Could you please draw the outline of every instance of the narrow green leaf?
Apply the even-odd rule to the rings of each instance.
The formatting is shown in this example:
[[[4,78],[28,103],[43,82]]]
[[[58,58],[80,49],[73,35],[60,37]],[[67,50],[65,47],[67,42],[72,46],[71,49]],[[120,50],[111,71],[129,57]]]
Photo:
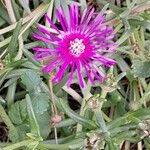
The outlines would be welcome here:
[[[31,62],[29,61],[27,61],[20,66],[22,66],[29,69],[40,70],[40,68],[35,65]]]
[[[106,124],[102,115],[102,114],[101,110],[97,109],[96,109],[94,113],[95,113],[96,119],[98,124],[104,133],[108,133],[108,130]]]
[[[110,3],[109,2],[110,9],[112,9],[115,13],[120,14],[118,13],[122,12],[121,8],[117,7],[117,6]],[[107,5],[109,3],[105,0],[97,0],[97,3],[104,5]]]
[[[59,103],[60,103],[65,113],[71,118],[76,121],[80,123],[84,126],[89,129],[93,129],[97,127],[95,123],[90,120],[87,119],[79,115],[70,109],[69,107],[63,99],[59,99]]]
[[[18,38],[19,34],[22,24],[22,18],[18,23],[15,29],[14,30],[13,34],[11,38],[11,40],[8,46],[7,50],[11,57],[11,59],[13,59],[15,55],[16,51],[16,48],[18,44]]]
[[[16,82],[18,78],[16,77],[14,78],[12,78],[7,81],[0,90],[1,92],[2,89],[7,87]]]
[[[10,72],[9,73],[6,78],[7,79],[18,77],[19,77],[23,74],[29,70],[27,69],[15,69]]]
[[[33,54],[26,49],[23,49],[23,52],[24,54],[28,59],[30,61],[37,66],[39,66],[40,68],[41,65],[38,61],[33,58]]]
[[[6,69],[3,70],[2,74],[0,74],[0,87],[1,87],[4,81],[9,73],[12,69],[13,68],[7,68],[9,69],[4,70]]]
[[[21,17],[19,10],[19,6],[18,5],[15,1],[16,0],[12,1],[13,10],[15,14],[15,15],[17,22]]]
[[[126,72],[123,72],[119,74],[116,78],[116,82],[119,82],[122,78],[126,76]]]
[[[117,41],[116,43],[120,45],[129,38],[130,34],[132,33],[131,30],[129,30],[124,33],[122,35]]]
[[[3,18],[6,22],[7,20],[7,23],[11,24],[11,22],[7,12],[4,8],[4,7],[2,3],[0,3],[0,14],[1,18]]]
[[[108,149],[111,150],[118,150],[120,149],[116,146],[118,145],[116,145],[111,141],[113,140],[111,140],[107,142],[108,146]]]
[[[132,4],[131,2],[127,9],[125,9],[125,11],[120,14],[120,17],[123,18],[128,17],[131,11],[137,2],[139,0],[133,0]]]
[[[15,93],[16,92],[17,80],[12,84],[8,87],[8,89],[6,98],[7,100],[7,104],[8,108],[14,103]]]
[[[28,114],[30,123],[31,133],[36,136],[39,137],[40,137],[40,129],[36,118],[35,115],[31,101],[30,97],[27,93],[26,98],[26,102]]]
[[[150,118],[150,109],[148,108],[142,108],[144,109],[140,109],[136,111],[126,113],[125,115],[116,119],[109,123],[108,124],[108,129],[110,129],[123,125],[127,124],[132,122],[132,117],[134,117],[142,120]]]

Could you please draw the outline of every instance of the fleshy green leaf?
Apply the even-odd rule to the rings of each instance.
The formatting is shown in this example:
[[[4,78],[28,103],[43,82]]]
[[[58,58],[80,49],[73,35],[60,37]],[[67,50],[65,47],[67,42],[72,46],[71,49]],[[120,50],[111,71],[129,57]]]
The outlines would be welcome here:
[[[70,109],[69,107],[63,99],[60,99],[59,102],[61,105],[65,113],[71,118],[76,121],[80,123],[84,126],[90,129],[92,129],[96,128],[97,125],[92,121],[85,118],[79,115]]]
[[[150,61],[143,61],[136,59],[134,60],[133,61],[133,66],[132,64],[134,74],[139,77],[142,78],[146,78],[150,77]]]
[[[30,125],[32,135],[33,134],[38,137],[40,137],[40,131],[36,116],[35,115],[32,105],[31,100],[29,95],[27,93],[26,97],[26,101],[28,114]]]
[[[48,136],[51,130],[50,123],[50,115],[47,111],[42,114],[36,114],[36,116],[40,129],[40,134],[43,139],[46,139]]]
[[[18,101],[12,105],[11,106],[8,113],[11,120],[14,124],[19,125],[23,123],[27,116],[27,113],[26,104],[24,100],[20,101]]]
[[[41,81],[40,76],[36,74],[36,73],[31,70],[28,70],[28,71],[21,75],[22,82],[25,86],[26,84],[26,87],[28,91],[32,91],[38,87],[40,85]]]
[[[32,103],[34,111],[38,114],[43,114],[46,110],[47,112],[47,110],[49,106],[49,98],[46,94],[42,93],[40,95],[36,95],[32,100]]]

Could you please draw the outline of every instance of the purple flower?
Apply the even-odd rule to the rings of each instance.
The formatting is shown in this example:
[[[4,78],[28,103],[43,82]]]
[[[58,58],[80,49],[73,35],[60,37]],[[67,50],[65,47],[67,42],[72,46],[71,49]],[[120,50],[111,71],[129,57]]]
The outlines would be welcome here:
[[[48,60],[46,65],[41,69],[45,73],[50,73],[55,70],[57,73],[53,79],[53,82],[60,82],[65,72],[68,71],[69,75],[67,83],[68,88],[72,82],[73,76],[77,73],[78,80],[81,87],[84,87],[84,79],[83,74],[87,75],[86,76],[91,82],[93,85],[95,80],[103,80],[106,76],[103,70],[102,71],[102,66],[109,67],[112,65],[116,64],[116,61],[106,57],[106,53],[114,53],[116,45],[112,40],[114,38],[114,34],[112,34],[113,30],[109,25],[103,24],[104,19],[105,21],[105,16],[101,11],[97,16],[94,12],[94,8],[86,8],[83,12],[81,16],[79,13],[79,6],[72,4],[69,9],[69,19],[68,21],[63,9],[59,8],[56,12],[57,18],[61,25],[61,30],[52,22],[50,18],[46,14],[46,18],[53,29],[54,29],[55,33],[50,32],[43,27],[39,25],[39,30],[42,34],[35,33],[33,34],[36,39],[52,44],[52,48],[45,48],[37,47],[32,49],[38,52],[34,57],[41,61],[44,60]]]

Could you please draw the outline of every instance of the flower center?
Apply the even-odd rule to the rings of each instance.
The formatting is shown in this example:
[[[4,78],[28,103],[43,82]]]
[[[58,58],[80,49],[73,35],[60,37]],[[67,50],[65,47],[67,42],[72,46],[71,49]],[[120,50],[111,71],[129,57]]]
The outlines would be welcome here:
[[[77,57],[79,57],[85,50],[85,45],[83,43],[83,39],[79,39],[77,38],[72,41],[70,41],[70,45],[69,49],[71,54]]]

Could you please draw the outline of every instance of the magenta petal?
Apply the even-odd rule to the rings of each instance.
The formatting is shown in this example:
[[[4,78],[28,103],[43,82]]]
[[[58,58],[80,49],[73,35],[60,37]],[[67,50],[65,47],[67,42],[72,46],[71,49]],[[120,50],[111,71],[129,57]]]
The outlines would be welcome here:
[[[48,54],[50,55],[43,56],[40,58],[37,59],[41,61],[51,58],[58,56],[55,54],[50,54],[52,55]]]
[[[85,71],[88,77],[92,84],[94,84],[94,81],[88,70],[86,66],[84,64]]]
[[[85,19],[85,17],[87,14],[87,9],[88,8],[84,9],[81,19],[80,24],[82,24]]]
[[[51,73],[55,68],[56,70],[56,63],[58,67],[58,64],[60,64],[62,60],[60,58],[56,58],[56,59],[51,61],[44,67],[42,69],[43,72],[49,74],[47,73]]]
[[[71,5],[70,8],[70,27],[73,31],[75,28],[75,22],[74,9],[74,5]]]
[[[102,19],[101,17],[97,23],[94,23],[94,22],[89,25],[90,27],[86,32],[88,36],[96,30],[97,30],[97,29],[101,24],[104,20],[105,18],[106,17],[102,17]]]
[[[76,28],[78,25],[79,13],[79,9],[77,5],[75,5],[75,22]]]
[[[60,10],[56,10],[56,14],[59,20],[62,27],[64,31],[67,31],[68,29],[68,24],[65,17],[62,16],[63,12],[61,9]]]
[[[54,42],[50,39],[39,34],[35,33],[33,33],[33,35],[36,39],[41,40],[48,43],[55,44],[57,43],[55,42]]]
[[[107,41],[113,38],[114,36],[115,35],[111,35],[106,37],[105,37],[98,40],[98,42],[102,42]]]
[[[96,51],[100,52],[111,53],[117,52],[113,49],[107,50],[103,50],[99,49]]]
[[[103,43],[105,44],[100,44],[100,47],[110,47],[114,46],[114,43]]]
[[[77,71],[79,82],[82,88],[84,88],[83,77],[81,75],[80,63],[77,61],[76,62]]]
[[[96,79],[101,80],[101,77],[97,75],[97,74],[92,67],[91,67],[88,63],[87,66],[91,71]]]
[[[61,81],[59,80],[61,80],[64,73],[69,65],[69,64],[70,63],[66,62],[62,65],[61,70],[60,68],[56,76],[55,77],[54,79],[53,77],[53,82],[56,82],[54,81],[59,82]]]
[[[53,79],[53,83],[59,83],[62,79],[66,71],[69,75],[67,83],[68,88],[71,84],[73,75],[76,71],[79,84],[82,89],[85,83],[84,82],[84,78],[82,74],[82,69],[86,76],[85,77],[89,79],[93,85],[95,80],[103,80],[106,75],[102,68],[99,66],[109,67],[116,64],[117,62],[109,58],[104,54],[108,54],[114,53],[117,46],[118,46],[113,40],[114,37],[112,25],[107,25],[103,23],[106,17],[104,14],[106,12],[100,12],[97,16],[97,13],[94,13],[94,9],[92,6],[91,8],[87,7],[82,13],[79,9],[81,8],[76,4],[71,4],[69,7],[69,21],[65,14],[65,10],[61,7],[56,10],[58,23],[62,26],[58,28],[46,14],[46,18],[50,25],[56,32],[54,34],[42,26],[38,28],[41,33],[34,33],[33,36],[37,39],[45,42],[45,46],[51,48],[40,48],[42,47],[33,48],[33,50],[37,52],[34,56],[37,59],[41,61],[46,60],[45,63],[48,63],[43,67],[42,71],[48,74],[54,71],[57,73]]]
[[[59,41],[60,40],[62,40],[53,34],[49,32],[45,29],[42,27],[40,26],[38,27],[39,31],[40,31],[50,36],[51,39]]]
[[[71,71],[69,75],[67,83],[67,87],[70,87],[73,75],[75,67],[75,64],[73,62],[71,69]]]
[[[93,64],[94,67],[101,77],[104,78],[106,77],[106,75],[102,70],[102,68],[101,70],[98,66],[97,68],[97,65]]]
[[[90,21],[94,12],[94,8],[93,7],[87,18],[83,23],[83,25],[81,25],[81,30],[82,32],[80,33],[84,33],[86,28],[87,28],[88,24]]]
[[[44,55],[46,55],[50,52],[43,52],[41,53],[35,54],[34,56],[35,58],[39,58],[43,56]]]
[[[32,50],[40,52],[51,52],[55,50],[56,49],[43,48],[38,47],[34,47],[33,49],[32,47]]]
[[[93,58],[98,61],[99,61],[104,64],[104,65],[110,67],[108,66],[113,65],[117,64],[117,62],[111,59],[107,58],[103,56],[100,56]]]
[[[45,16],[49,23],[57,32],[57,33],[61,34],[59,30],[54,24],[51,20],[48,15],[45,15]]]

